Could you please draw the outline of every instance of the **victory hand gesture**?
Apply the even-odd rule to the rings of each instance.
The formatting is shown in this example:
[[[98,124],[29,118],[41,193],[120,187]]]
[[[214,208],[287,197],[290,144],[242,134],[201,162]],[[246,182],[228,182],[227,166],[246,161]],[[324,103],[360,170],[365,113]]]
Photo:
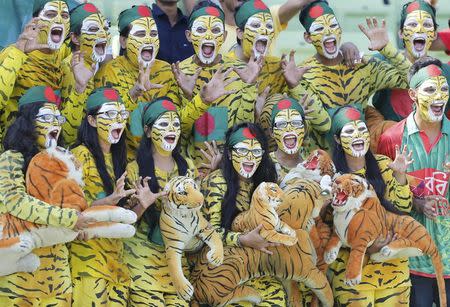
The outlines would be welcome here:
[[[47,43],[41,44],[37,42],[39,31],[45,26],[38,24],[40,18],[36,18],[31,19],[31,20],[25,27],[23,31],[20,35],[15,45],[19,49],[24,52],[27,53],[37,50],[48,49],[49,47]]]
[[[230,68],[223,73],[223,67],[221,66],[216,72],[213,76],[208,83],[203,86],[200,92],[200,95],[203,102],[208,105],[217,99],[225,95],[229,95],[234,93],[238,90],[225,90],[226,87],[238,79],[237,77],[229,79],[230,80],[226,81],[225,80],[234,68]]]
[[[366,18],[367,28],[360,24],[358,26],[362,32],[366,35],[370,42],[369,46],[369,50],[380,50],[384,48],[389,42],[389,38],[388,33],[386,27],[386,23],[384,19],[382,21],[381,27],[380,27],[376,18],[372,17],[373,18]]]
[[[289,87],[289,88],[293,88],[297,86],[303,77],[303,75],[312,67],[304,66],[306,67],[298,66],[296,65],[294,56],[296,52],[292,50],[289,55],[289,60],[286,60],[286,56],[284,53],[281,59],[281,66],[286,82]]]
[[[130,91],[130,95],[133,100],[135,100],[143,94],[143,93],[152,89],[159,89],[163,87],[163,85],[159,84],[155,84],[151,83],[150,79],[150,75],[151,69],[154,63],[154,58],[149,64],[149,65],[145,67],[143,62],[139,62],[139,73],[138,78],[135,84],[131,90]]]
[[[85,53],[80,51],[75,51],[72,56],[71,65],[74,76],[76,83],[76,90],[78,94],[83,93],[86,88],[89,81],[95,74],[96,62],[89,66],[86,66],[84,59]]]
[[[176,61],[178,62],[172,64],[172,70],[175,77],[177,81],[178,85],[181,89],[186,97],[186,98],[191,99],[196,83],[196,81],[202,69],[199,67],[193,75],[191,76],[184,74],[179,67],[179,61]]]
[[[264,57],[262,56],[261,56],[257,59],[255,59],[255,55],[253,51],[252,54],[245,68],[234,68],[234,71],[239,75],[243,82],[248,83],[246,84],[251,84],[255,83],[258,77],[263,65],[264,61]]]

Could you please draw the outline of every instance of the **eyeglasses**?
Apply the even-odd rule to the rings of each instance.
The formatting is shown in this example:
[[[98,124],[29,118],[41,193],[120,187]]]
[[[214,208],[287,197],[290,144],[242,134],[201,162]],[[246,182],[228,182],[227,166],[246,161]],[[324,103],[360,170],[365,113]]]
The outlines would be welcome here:
[[[60,125],[64,124],[66,122],[66,118],[65,117],[61,115],[47,114],[42,114],[44,115],[40,115],[36,116],[36,119],[39,121],[47,123],[53,123],[56,119]]]
[[[304,125],[303,121],[299,120],[294,120],[289,122],[287,121],[279,121],[274,123],[274,128],[278,129],[282,129],[286,128],[288,124],[295,128],[300,128],[304,127]]]
[[[105,114],[107,118],[112,119],[117,119],[119,113],[122,119],[127,119],[129,116],[129,111],[124,110],[122,111],[110,110],[108,111],[103,112],[99,112],[95,115]]]
[[[246,148],[240,147],[233,147],[233,149],[238,155],[242,156],[246,156],[251,152],[254,157],[257,158],[261,157],[264,153],[264,150],[259,148],[253,149],[251,150]]]

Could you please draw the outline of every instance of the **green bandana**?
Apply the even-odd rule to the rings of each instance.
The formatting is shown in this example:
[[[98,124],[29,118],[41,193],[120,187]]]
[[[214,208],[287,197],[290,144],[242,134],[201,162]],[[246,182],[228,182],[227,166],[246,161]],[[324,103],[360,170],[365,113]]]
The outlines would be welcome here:
[[[33,11],[33,15],[37,13],[43,9],[46,4],[46,3],[54,1],[58,1],[63,2],[67,4],[67,1],[65,0],[34,0]]]
[[[264,12],[270,14],[270,11],[268,7],[260,0],[251,0],[243,3],[237,10],[235,14],[235,20],[236,24],[240,29],[244,29],[244,27],[248,19],[252,16],[258,13]]]
[[[359,109],[359,108],[353,105],[348,105],[332,110],[335,112],[332,116],[332,125],[330,130],[331,136],[333,136],[344,127],[347,123],[359,120],[364,121],[363,113]]]
[[[304,111],[303,109],[297,101],[293,98],[287,97],[288,98],[284,98],[274,105],[272,110],[271,119],[272,125],[273,125],[276,115],[281,111],[285,109],[289,109],[296,110],[304,117]]]
[[[133,136],[141,137],[144,133],[144,125],[148,126],[158,119],[158,117],[165,113],[170,111],[177,112],[176,106],[174,104],[168,97],[161,97],[156,99],[151,102],[140,102],[135,110],[131,113],[130,126],[130,130]]]
[[[251,139],[255,139],[256,137],[257,136],[253,134],[248,127],[243,127],[239,129],[231,134],[229,143],[231,147],[232,146],[236,145],[236,144],[245,140]]]
[[[303,9],[300,16],[300,21],[307,32],[309,32],[312,23],[319,17],[328,14],[336,15],[332,9],[328,4],[327,2],[323,1],[316,1]]]
[[[59,95],[59,91],[54,91],[51,87],[45,86],[34,86],[27,90],[24,95],[20,98],[18,103],[19,107],[29,104],[37,102],[51,103],[56,104],[59,108],[61,101],[61,99]]]
[[[93,14],[99,13],[99,11],[95,5],[91,3],[87,3],[80,5],[73,9],[70,14],[70,31],[74,33],[76,29],[82,25],[84,19]]]
[[[431,5],[422,0],[416,0],[404,5],[401,14],[401,23],[402,27],[404,23],[408,14],[412,13],[413,11],[420,10],[428,12],[431,16],[435,17],[436,14]]]
[[[212,6],[207,6],[209,7],[202,7],[192,12],[190,16],[189,17],[189,29],[191,29],[193,23],[198,17],[203,16],[211,16],[219,18],[223,23],[225,19],[224,12],[220,9],[216,7]]]
[[[98,107],[105,103],[110,102],[119,102],[123,104],[123,102],[117,90],[113,88],[105,87],[102,87],[95,89],[89,96],[86,103],[86,107],[87,111],[89,111]]]
[[[412,76],[410,80],[409,85],[411,89],[415,89],[419,87],[421,85],[428,79],[434,77],[443,75],[442,69],[433,64],[428,66],[424,67],[419,70]]]
[[[132,22],[140,18],[147,17],[152,17],[152,13],[149,7],[144,5],[140,5],[138,6],[133,6],[132,8],[122,11],[119,16],[118,22],[119,32],[121,32]]]

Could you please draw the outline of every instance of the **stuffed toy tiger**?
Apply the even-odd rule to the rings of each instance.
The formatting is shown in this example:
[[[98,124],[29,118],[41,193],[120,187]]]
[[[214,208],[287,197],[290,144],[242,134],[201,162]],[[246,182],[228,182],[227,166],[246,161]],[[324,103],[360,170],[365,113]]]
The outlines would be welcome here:
[[[81,168],[70,152],[58,147],[53,147],[39,153],[31,160],[26,173],[26,181],[27,193],[49,204],[63,208],[73,208],[85,216],[91,218],[96,221],[83,230],[89,238],[97,237],[114,238],[125,238],[134,236],[135,230],[131,224],[136,221],[136,214],[129,210],[114,206],[99,206],[87,208],[87,204],[84,198]],[[72,241],[77,237],[79,232],[66,228],[35,224],[31,222],[19,219],[7,213],[0,216],[0,266],[0,276],[8,275],[17,272],[33,272],[40,266],[39,257],[32,253],[33,249]]]
[[[276,183],[262,182],[255,190],[253,194],[249,210],[241,213],[235,217],[231,227],[232,231],[239,232],[247,232],[255,229],[258,225],[262,225],[262,229],[260,231],[260,235],[266,240],[270,242],[283,244],[291,246],[297,243],[297,239],[295,231],[285,223],[281,221],[276,211],[277,207],[281,204],[282,200],[283,192]]]
[[[398,215],[385,210],[374,191],[370,189],[366,180],[356,175],[346,174],[335,179],[332,190],[333,200],[332,205],[333,209],[334,231],[326,247],[325,260],[329,264],[336,259],[341,246],[346,246],[351,248],[349,259],[346,269],[346,284],[352,286],[360,283],[364,256],[367,248],[379,237],[387,237],[389,230],[396,234],[398,238],[392,241],[377,253],[371,255],[371,259],[381,262],[396,258],[420,256],[424,254],[429,255],[435,269],[440,298],[440,306],[446,306],[446,293],[441,259],[436,246],[425,227],[408,215]]]
[[[199,245],[202,241],[208,245],[209,249],[206,255],[207,261],[214,267],[219,266],[223,261],[224,256],[222,240],[220,236],[209,224],[200,211],[203,204],[204,198],[197,185],[193,179],[183,176],[178,176],[171,179],[166,185],[164,190],[167,192],[168,201],[164,203],[160,218],[160,224],[161,234],[164,242],[168,266],[170,274],[178,295],[185,300],[189,301],[193,295],[194,289],[183,273],[181,261],[183,251],[190,251],[198,249]]]

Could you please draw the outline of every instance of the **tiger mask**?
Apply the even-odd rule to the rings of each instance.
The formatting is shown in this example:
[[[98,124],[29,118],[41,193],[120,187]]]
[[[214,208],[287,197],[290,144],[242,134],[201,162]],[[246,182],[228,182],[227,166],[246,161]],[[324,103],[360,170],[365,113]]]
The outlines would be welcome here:
[[[349,286],[354,286],[360,283],[364,258],[367,249],[377,238],[386,238],[390,230],[398,237],[393,240],[378,252],[370,255],[372,260],[380,262],[396,258],[411,257],[425,255],[429,255],[435,269],[440,298],[440,306],[446,306],[446,296],[442,262],[436,246],[425,227],[408,215],[398,215],[387,211],[381,204],[376,194],[369,186],[366,180],[356,175],[346,174],[336,178],[333,184],[333,199],[332,206],[334,210],[333,215],[334,231],[325,249],[325,262],[330,263],[335,260],[342,245],[350,248],[350,254],[346,269],[345,283]]]
[[[262,225],[262,229],[260,231],[260,235],[266,240],[273,243],[278,243],[291,246],[297,243],[297,238],[294,230],[280,219],[276,210],[282,202],[283,192],[279,186],[275,183],[263,182],[256,189],[253,194],[249,210],[246,211],[239,214],[234,220],[231,227],[232,231],[241,232],[246,232],[255,229],[258,225]]]
[[[167,194],[167,201],[163,204],[160,220],[160,228],[165,247],[167,261],[171,278],[179,297],[185,300],[189,301],[194,293],[194,289],[192,285],[183,274],[181,259],[184,251],[198,250],[203,245],[202,242],[206,243],[210,249],[207,254],[207,259],[210,264],[214,266],[219,266],[223,261],[223,244],[220,236],[209,224],[202,214],[201,209],[204,200],[203,196],[194,180],[188,177],[182,176],[178,176],[171,179],[166,185],[164,189]]]

